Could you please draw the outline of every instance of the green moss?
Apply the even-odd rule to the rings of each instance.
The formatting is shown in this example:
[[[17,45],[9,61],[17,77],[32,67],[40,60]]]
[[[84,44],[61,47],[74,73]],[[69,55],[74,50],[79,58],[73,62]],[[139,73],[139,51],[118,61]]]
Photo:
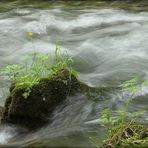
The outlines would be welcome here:
[[[144,126],[136,124],[137,123],[131,122],[125,122],[120,124],[116,126],[115,126],[110,130],[109,135],[107,139],[104,143],[103,148],[136,148],[138,147],[143,148],[148,146],[148,128]]]

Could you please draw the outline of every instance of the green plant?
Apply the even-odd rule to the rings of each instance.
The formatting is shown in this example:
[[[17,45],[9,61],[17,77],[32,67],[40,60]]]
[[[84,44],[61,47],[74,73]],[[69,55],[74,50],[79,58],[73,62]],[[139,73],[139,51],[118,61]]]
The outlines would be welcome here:
[[[130,147],[135,147],[140,144],[142,146],[146,144],[148,145],[148,141],[147,136],[143,138],[142,135],[144,131],[146,134],[148,129],[143,126],[136,124],[136,120],[137,118],[145,113],[145,111],[139,111],[131,113],[128,112],[128,109],[134,95],[140,91],[141,91],[142,86],[144,86],[148,84],[146,81],[142,83],[141,83],[139,78],[137,77],[125,82],[121,85],[120,86],[123,92],[124,91],[129,91],[130,94],[125,104],[125,107],[122,109],[114,111],[112,111],[108,109],[103,111],[102,120],[104,124],[106,124],[109,130],[108,138],[104,141],[104,147],[112,147],[110,148],[119,147],[127,147],[132,146]]]
[[[148,145],[148,129],[145,127],[141,125],[136,124],[137,120],[142,115],[147,111],[145,111],[129,112],[129,106],[134,96],[135,95],[139,92],[140,92],[143,86],[147,86],[148,85],[148,81],[141,82],[140,78],[136,77],[128,81],[126,81],[121,85],[119,86],[122,93],[123,92],[128,91],[128,95],[129,94],[126,100],[125,101],[125,105],[122,109],[116,110],[105,109],[102,114],[101,119],[102,122],[105,127],[107,127],[108,133],[107,139],[103,141],[103,145],[96,140],[99,137],[95,138],[93,137],[92,139],[90,136],[90,143],[94,144],[92,145],[99,148],[128,148],[135,147],[133,148],[140,147],[144,147],[146,148]],[[144,134],[145,136],[142,135]]]
[[[138,83],[140,83],[140,79],[137,77],[134,78],[128,81],[125,81],[121,86],[120,84],[120,89],[121,87],[122,91],[127,91],[129,92],[129,96],[126,100],[125,107],[122,109],[113,111],[108,109],[104,110],[102,117],[102,119],[103,123],[108,124],[111,128],[114,125],[121,123],[123,123],[127,119],[133,117],[131,118],[135,120],[138,116],[139,116],[145,113],[145,111],[139,111],[131,113],[128,112],[129,105],[132,100],[133,96],[140,91],[141,91],[142,86],[145,84],[144,82],[140,84]]]
[[[112,111],[108,109],[107,109],[103,111],[103,114],[101,118],[103,123],[110,129],[115,126],[123,123],[127,121],[128,120],[133,121],[131,122],[135,122],[137,119],[138,118],[145,113],[147,112],[145,111],[139,111],[131,113],[126,111],[126,113],[124,109],[120,110]]]
[[[49,54],[41,55],[37,52],[35,52],[30,56],[25,56],[21,59],[23,59],[25,64],[20,66],[21,65],[13,65],[15,64],[6,67],[0,74],[3,75],[7,75],[11,81],[11,83],[15,84],[15,89],[23,89],[24,91],[23,96],[25,97],[23,98],[28,98],[29,95],[33,86],[38,84],[42,78],[49,77],[53,77],[59,71],[64,69],[68,71],[69,71],[70,74],[75,76],[76,78],[77,74],[76,71],[71,68],[70,65],[73,62],[71,57],[69,56],[67,52],[65,52],[61,53],[59,46],[59,44],[56,44],[55,56],[55,60],[51,59],[50,59],[52,55]],[[32,33],[28,36],[32,37]],[[30,61],[30,63],[26,62],[29,61]]]

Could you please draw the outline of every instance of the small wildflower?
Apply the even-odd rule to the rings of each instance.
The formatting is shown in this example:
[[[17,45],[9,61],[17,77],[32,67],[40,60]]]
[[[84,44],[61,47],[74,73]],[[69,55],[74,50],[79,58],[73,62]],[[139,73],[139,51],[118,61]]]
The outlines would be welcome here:
[[[31,37],[33,36],[33,32],[28,32],[28,36]]]

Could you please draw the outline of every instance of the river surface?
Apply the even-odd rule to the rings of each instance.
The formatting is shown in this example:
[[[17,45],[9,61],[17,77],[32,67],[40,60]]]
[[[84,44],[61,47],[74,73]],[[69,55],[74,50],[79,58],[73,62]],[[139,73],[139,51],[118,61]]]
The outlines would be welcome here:
[[[9,2],[3,1],[0,2],[0,70],[10,64],[22,63],[21,58],[25,54],[29,54],[35,51],[39,51],[44,54],[49,52],[53,53],[55,49],[55,42],[60,40],[61,48],[64,49],[68,49],[69,54],[73,56],[74,61],[73,66],[78,72],[79,76],[79,80],[94,88],[110,88],[117,87],[125,81],[137,76],[143,80],[148,80],[148,0],[137,2],[105,2],[101,1],[87,2],[68,2],[28,1],[23,0],[21,1],[13,1]],[[84,94],[75,94],[74,96],[67,98],[63,104],[57,107],[52,116],[52,121],[49,125],[29,134],[25,135],[25,129],[13,126],[6,126],[0,127],[0,147],[32,147],[36,143],[35,147],[68,148],[89,148],[93,147],[92,140],[99,145],[106,135],[106,130],[100,121],[103,110],[108,108],[113,109],[121,109],[124,105],[127,98],[128,94],[115,89],[112,91],[108,91],[104,93],[95,92],[89,97]],[[148,87],[144,87],[140,92],[135,95],[129,109],[130,112],[137,111],[148,110]],[[9,94],[9,82],[7,77],[0,76],[0,105],[3,106],[7,95]],[[146,124],[148,123],[148,116],[146,114],[141,117],[142,121]],[[33,38],[31,41],[28,37],[27,32],[33,32]]]

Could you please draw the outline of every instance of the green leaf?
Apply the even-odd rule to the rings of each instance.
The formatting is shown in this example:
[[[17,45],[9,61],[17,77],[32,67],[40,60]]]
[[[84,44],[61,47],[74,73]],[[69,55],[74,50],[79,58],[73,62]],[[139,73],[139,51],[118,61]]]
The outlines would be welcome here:
[[[41,56],[39,59],[40,62],[42,63],[46,61],[49,57],[49,55],[43,55],[45,56]]]

